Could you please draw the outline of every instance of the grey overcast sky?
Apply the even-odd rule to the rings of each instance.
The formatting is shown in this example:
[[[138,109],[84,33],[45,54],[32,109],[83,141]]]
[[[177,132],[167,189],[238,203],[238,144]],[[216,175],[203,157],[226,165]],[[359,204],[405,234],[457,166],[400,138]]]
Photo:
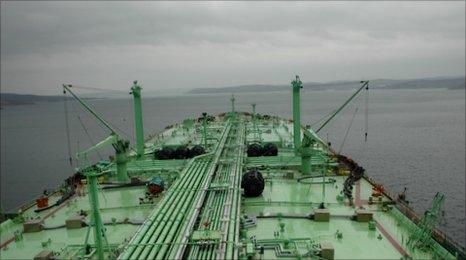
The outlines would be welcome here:
[[[398,78],[410,78],[465,74],[465,1],[446,2],[251,2],[101,2],[1,2],[1,92],[44,94],[58,94],[60,84],[66,83],[103,88],[127,90],[133,79],[138,79],[146,90],[182,89],[250,84],[280,84],[289,82],[295,74],[300,74],[303,81],[328,81],[349,79]]]

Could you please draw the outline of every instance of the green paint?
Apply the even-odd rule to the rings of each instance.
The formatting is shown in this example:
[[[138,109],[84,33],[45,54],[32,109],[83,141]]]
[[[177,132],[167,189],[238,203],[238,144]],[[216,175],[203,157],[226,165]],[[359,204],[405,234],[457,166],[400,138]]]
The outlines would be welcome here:
[[[316,258],[319,254],[321,244],[330,243],[334,248],[335,259],[360,258],[401,259],[402,255],[380,231],[379,224],[414,259],[454,259],[453,255],[443,246],[431,239],[427,248],[420,250],[406,245],[411,234],[430,234],[432,225],[416,225],[396,207],[384,207],[391,199],[385,196],[381,196],[382,203],[362,204],[364,208],[374,213],[374,222],[365,223],[350,220],[355,213],[355,207],[346,205],[341,193],[346,176],[333,175],[328,169],[341,167],[325,143],[310,129],[304,129],[301,148],[297,156],[294,148],[288,145],[294,142],[292,123],[285,119],[257,120],[253,107],[253,118],[237,111],[208,124],[208,138],[204,120],[183,124],[177,124],[150,138],[146,143],[146,153],[164,146],[176,147],[182,144],[195,144],[209,139],[210,153],[192,159],[156,160],[150,157],[138,158],[138,154],[129,152],[129,143],[113,135],[91,149],[97,149],[109,144],[114,146],[117,155],[114,163],[99,163],[98,168],[107,183],[126,182],[129,176],[145,181],[158,177],[162,178],[166,185],[165,191],[151,198],[146,198],[147,186],[113,187],[101,192],[97,189],[97,174],[87,176],[89,192],[83,196],[75,196],[60,207],[56,207],[40,212],[35,212],[36,207],[25,208],[15,220],[7,220],[1,224],[1,244],[12,239],[0,252],[2,259],[31,259],[44,249],[42,243],[62,259],[75,259],[84,257],[85,244],[95,245],[95,252],[90,259],[116,258],[112,251],[119,247],[119,259],[230,259],[250,257],[263,259],[290,258],[296,259]],[[254,137],[250,130],[255,127],[264,131],[261,137],[266,141],[281,143],[278,156],[249,158],[245,156],[246,144]],[[259,197],[246,198],[241,195],[241,179],[243,172],[258,167],[267,181],[263,193]],[[91,213],[84,219],[88,223],[97,223],[90,228],[65,229],[65,221],[81,211]],[[24,221],[31,218],[43,219],[44,231],[20,234]],[[330,220],[326,222],[316,222],[309,217],[322,202],[330,213]],[[364,178],[359,181],[361,200],[365,201],[371,196],[372,184]],[[49,205],[61,199],[61,194],[55,193],[49,197]],[[459,255],[463,252],[458,246]],[[327,174],[322,177],[316,175]]]
[[[302,88],[302,83],[298,75],[291,83],[292,85],[293,99],[292,106],[293,104],[293,138],[294,148],[295,154],[299,154],[299,150],[301,146],[301,119],[300,108],[301,110],[300,103],[300,91],[303,87]]]
[[[127,155],[129,147],[129,142],[125,140],[118,140],[117,142],[112,145],[114,146],[116,153],[115,152],[116,156],[117,173],[118,181],[122,182],[126,182],[129,180],[127,172],[127,169],[128,155]]]
[[[133,85],[131,88],[131,94],[133,95],[134,103],[134,115],[135,121],[136,143],[136,147],[138,159],[144,156],[144,140],[143,123],[142,110],[141,93],[141,89],[143,89],[139,86],[137,81],[133,81]]]
[[[207,149],[207,113],[205,112],[201,115],[203,115],[202,122],[202,130],[203,128],[202,132],[203,136],[204,148]]]
[[[234,113],[235,111],[235,96],[232,94],[230,99],[231,103],[231,112]]]
[[[72,91],[71,90],[72,85],[67,85],[63,84],[64,91],[66,91],[70,93],[87,111],[91,114],[108,129],[110,130],[112,134],[116,133],[116,131],[101,117],[85,102],[80,98]]]
[[[104,244],[105,234],[104,227],[100,213],[100,206],[98,197],[97,178],[100,174],[93,172],[85,173],[87,180],[88,184],[89,198],[89,202],[91,206],[92,216],[92,225],[94,228],[94,238],[98,259],[104,259]]]

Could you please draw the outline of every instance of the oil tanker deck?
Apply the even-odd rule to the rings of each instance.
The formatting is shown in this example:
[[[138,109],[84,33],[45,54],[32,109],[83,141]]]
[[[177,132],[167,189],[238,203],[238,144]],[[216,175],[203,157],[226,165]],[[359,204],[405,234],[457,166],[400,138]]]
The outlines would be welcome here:
[[[354,98],[368,88],[370,82],[362,81],[359,89],[316,130],[300,125],[300,96],[301,82],[297,76],[291,83],[293,94],[293,120],[257,114],[253,103],[251,112],[239,112],[235,110],[235,97],[231,97],[231,110],[217,115],[202,114],[199,118],[189,118],[154,135],[144,136],[142,118],[141,87],[136,81],[130,90],[134,100],[136,143],[134,148],[84,101],[75,95],[73,85],[63,85],[64,92],[73,96],[109,131],[109,137],[91,147],[75,154],[81,165],[57,190],[42,195],[35,201],[7,215],[1,226],[0,259],[440,259],[465,259],[464,249],[435,227],[445,197],[440,192],[435,196],[431,208],[420,218],[409,207],[403,195],[394,196],[370,178],[363,168],[351,159],[337,153],[316,134]],[[109,161],[89,162],[88,155],[102,147],[112,145],[116,153]]]

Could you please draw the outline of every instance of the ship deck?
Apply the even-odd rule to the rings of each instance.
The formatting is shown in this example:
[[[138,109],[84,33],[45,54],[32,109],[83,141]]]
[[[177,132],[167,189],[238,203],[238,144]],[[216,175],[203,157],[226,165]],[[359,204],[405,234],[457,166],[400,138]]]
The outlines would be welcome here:
[[[408,244],[409,236],[420,229],[401,210],[391,196],[384,193],[379,197],[372,197],[373,181],[366,175],[354,184],[353,201],[342,199],[342,191],[348,172],[331,154],[329,148],[321,144],[313,146],[312,173],[304,176],[300,171],[301,159],[292,149],[292,122],[274,117],[259,119],[257,127],[253,126],[250,115],[243,113],[227,113],[208,123],[207,131],[208,150],[206,154],[189,159],[177,160],[155,160],[152,152],[164,146],[203,144],[202,123],[195,120],[192,126],[184,124],[175,125],[147,141],[145,158],[136,159],[134,155],[128,165],[128,176],[143,182],[131,185],[117,185],[115,165],[111,163],[103,169],[104,176],[100,180],[99,202],[106,235],[106,257],[124,259],[237,259],[313,258],[338,259],[398,259],[403,258],[426,259],[442,258],[455,259],[454,255],[434,239],[430,238],[428,248],[422,249]],[[32,259],[40,253],[52,252],[57,259],[96,259],[89,195],[84,187],[81,194],[76,194],[59,205],[39,212],[35,203],[22,207],[17,217],[1,223],[0,259]],[[246,197],[242,195],[241,182],[242,174],[251,169],[258,169],[265,178],[265,188],[259,197]],[[257,157],[247,157],[246,150],[247,144],[255,141],[274,143],[279,147],[277,156]],[[146,198],[147,187],[142,183],[158,176],[164,180],[166,188],[160,195],[151,200]],[[58,190],[49,196],[49,205],[59,200],[63,193]],[[75,219],[81,215],[83,225],[79,227],[65,224],[69,220]],[[360,212],[372,216],[372,221],[357,218]],[[41,228],[32,231],[24,225],[32,222]],[[323,203],[325,210],[319,209]]]

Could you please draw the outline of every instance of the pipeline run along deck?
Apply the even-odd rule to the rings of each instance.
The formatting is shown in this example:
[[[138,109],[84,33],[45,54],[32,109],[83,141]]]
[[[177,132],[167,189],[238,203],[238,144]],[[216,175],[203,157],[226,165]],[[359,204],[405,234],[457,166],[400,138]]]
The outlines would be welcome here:
[[[142,116],[141,87],[136,81],[130,91],[134,98],[137,143],[133,147],[85,102],[75,94],[76,87],[63,85],[65,93],[74,96],[108,131],[110,136],[89,148],[78,152],[73,160],[79,162],[76,173],[67,179],[57,190],[45,193],[32,202],[7,215],[1,226],[0,259],[342,259],[464,259],[464,250],[435,227],[445,197],[439,192],[425,216],[417,216],[410,208],[403,194],[395,197],[381,185],[372,180],[364,169],[350,158],[337,153],[316,134],[356,96],[368,90],[369,82],[363,81],[360,88],[318,129],[300,126],[300,96],[301,82],[297,76],[291,84],[293,91],[293,120],[255,113],[255,103],[249,113],[236,111],[234,97],[226,101],[226,112],[216,115],[199,112],[199,118],[188,118],[178,124],[170,126],[160,133],[144,136]],[[107,161],[89,162],[87,155],[104,146],[113,146],[116,154]]]

